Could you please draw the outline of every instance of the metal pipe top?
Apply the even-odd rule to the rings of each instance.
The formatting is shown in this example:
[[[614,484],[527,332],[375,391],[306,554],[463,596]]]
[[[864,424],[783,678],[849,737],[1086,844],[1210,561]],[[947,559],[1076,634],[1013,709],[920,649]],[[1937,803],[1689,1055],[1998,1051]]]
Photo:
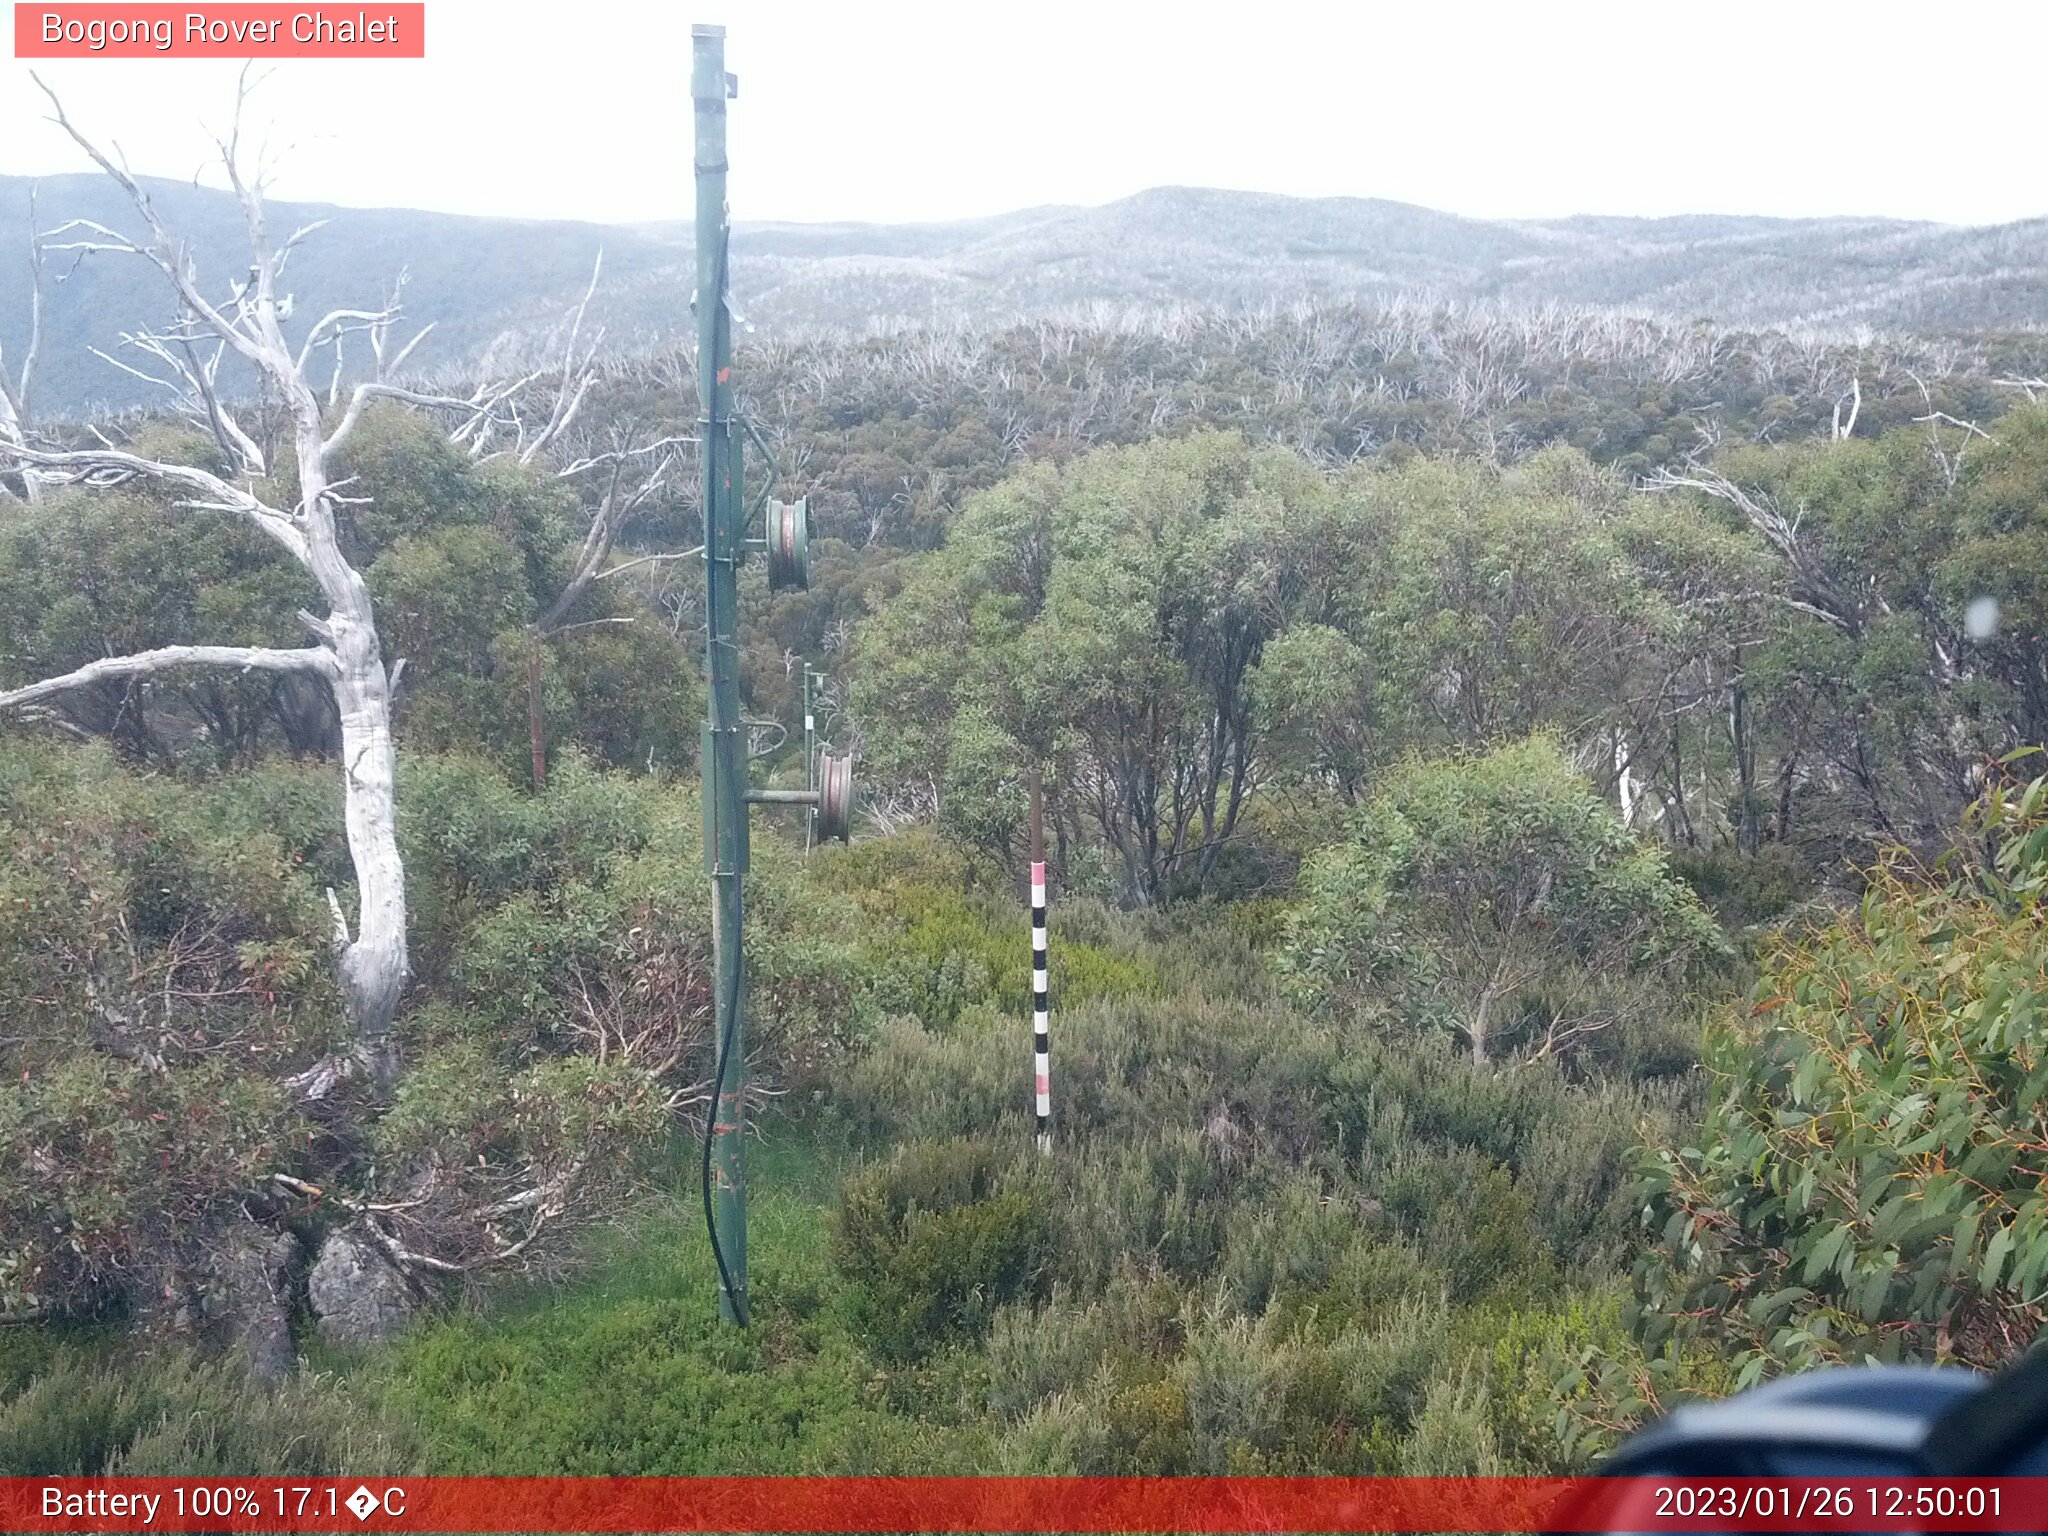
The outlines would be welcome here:
[[[725,29],[721,26],[699,24],[693,28],[693,61],[691,93],[700,117],[707,113],[722,115],[724,101],[737,96],[737,77],[723,69]],[[700,152],[705,146],[700,142]]]

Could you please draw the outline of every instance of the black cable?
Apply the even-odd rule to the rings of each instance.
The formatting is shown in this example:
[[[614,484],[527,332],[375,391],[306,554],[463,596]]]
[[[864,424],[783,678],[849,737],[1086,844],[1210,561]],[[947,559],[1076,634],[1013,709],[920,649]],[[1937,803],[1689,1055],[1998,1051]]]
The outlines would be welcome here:
[[[716,1062],[714,1090],[710,1112],[707,1116],[702,1152],[702,1197],[706,1226],[724,1293],[730,1298],[736,1320],[742,1328],[749,1324],[749,1308],[745,1298],[735,1288],[719,1239],[713,1201],[711,1168],[717,1125],[724,1089],[731,1044],[737,1019],[740,988],[741,968],[736,956],[730,994]]]

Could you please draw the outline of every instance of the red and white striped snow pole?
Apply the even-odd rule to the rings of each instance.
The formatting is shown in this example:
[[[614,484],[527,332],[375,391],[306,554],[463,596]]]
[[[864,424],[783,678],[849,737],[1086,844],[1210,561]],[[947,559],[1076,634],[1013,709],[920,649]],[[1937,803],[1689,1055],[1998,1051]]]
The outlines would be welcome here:
[[[1034,1051],[1034,1108],[1038,1147],[1041,1152],[1051,1151],[1051,1127],[1047,894],[1046,866],[1044,858],[1041,788],[1039,774],[1034,770],[1031,776],[1031,853],[1030,876]]]

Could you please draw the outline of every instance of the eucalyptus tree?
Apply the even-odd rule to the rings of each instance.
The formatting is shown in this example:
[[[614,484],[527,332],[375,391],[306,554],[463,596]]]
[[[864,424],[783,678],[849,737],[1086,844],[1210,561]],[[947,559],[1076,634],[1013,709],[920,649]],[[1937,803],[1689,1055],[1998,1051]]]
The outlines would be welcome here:
[[[2040,639],[2048,499],[2048,410],[2024,404],[1996,421],[1988,434],[1933,412],[1875,437],[1742,450],[1656,476],[1653,489],[1703,502],[1748,536],[1754,553],[1746,579],[1726,584],[1725,596],[1750,610],[1751,644],[1737,669],[1751,743],[1776,759],[1755,775],[1778,801],[1776,834],[1787,837],[1800,800],[1825,800],[1835,812],[1807,829],[1844,842],[1859,860],[1887,841],[1932,844],[1976,791],[1986,761],[2048,733],[2048,650]]]
[[[1723,954],[1726,943],[1690,888],[1669,874],[1663,851],[1630,832],[1551,741],[1536,737],[1487,752],[1408,761],[1388,774],[1370,802],[1352,815],[1346,839],[1310,858],[1278,960],[1291,992],[1310,1006],[1355,1009],[1394,1028],[1445,1029],[1461,1036],[1476,1062],[1486,1062],[1513,1044],[1532,1056],[1553,1056],[1622,1021],[1654,1013],[1668,982],[1687,967]]]
[[[1124,901],[1147,904],[1209,877],[1257,790],[1262,765],[1252,680],[1267,642],[1282,629],[1302,579],[1310,532],[1329,496],[1325,478],[1298,455],[1216,433],[1086,456],[1063,471],[1037,466],[971,502],[949,541],[860,639],[858,704],[880,755],[870,758],[885,784],[937,786],[940,819],[994,852],[1014,833],[1021,805],[1015,789],[1029,764],[1051,764],[1055,815],[1063,832],[1098,837],[1117,862]]]

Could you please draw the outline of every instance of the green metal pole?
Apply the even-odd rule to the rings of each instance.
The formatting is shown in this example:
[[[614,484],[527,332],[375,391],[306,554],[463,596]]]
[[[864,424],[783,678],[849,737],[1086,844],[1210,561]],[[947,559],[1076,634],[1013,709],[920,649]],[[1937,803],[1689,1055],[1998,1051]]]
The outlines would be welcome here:
[[[744,802],[746,760],[740,713],[737,574],[746,553],[740,501],[740,443],[733,430],[730,312],[727,301],[726,101],[733,85],[724,68],[724,28],[699,24],[693,28],[698,351],[709,697],[701,763],[706,854],[713,887],[717,1060],[723,1069],[715,1100],[709,1171],[712,1227],[719,1267],[721,1317],[744,1327],[748,1317],[746,1233],[744,986],[742,947],[742,880],[748,865],[748,815]]]

